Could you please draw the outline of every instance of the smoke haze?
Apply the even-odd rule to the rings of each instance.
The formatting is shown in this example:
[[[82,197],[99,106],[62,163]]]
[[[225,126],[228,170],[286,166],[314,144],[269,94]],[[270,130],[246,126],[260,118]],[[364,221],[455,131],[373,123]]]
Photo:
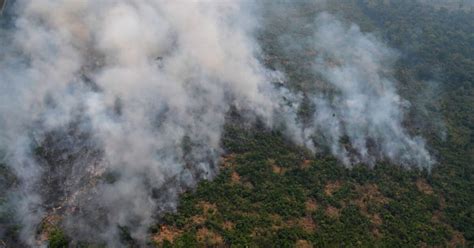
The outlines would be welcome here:
[[[397,94],[390,69],[397,55],[371,35],[362,33],[357,26],[347,26],[331,15],[321,13],[311,27],[314,34],[309,42],[317,52],[312,59],[310,70],[322,78],[314,83],[316,91],[305,93],[314,109],[309,123],[301,123],[298,113],[304,99],[303,93],[293,90],[283,71],[265,68],[259,58],[264,56],[254,36],[259,27],[254,17],[259,8],[239,1],[200,2],[127,0],[60,0],[15,1],[9,9],[15,16],[11,23],[3,25],[1,31],[2,47],[0,59],[0,146],[6,163],[19,180],[10,200],[15,203],[17,216],[22,226],[21,239],[30,246],[38,246],[37,228],[46,215],[60,215],[65,230],[78,240],[106,242],[110,247],[122,246],[119,236],[121,228],[127,228],[133,238],[145,245],[148,228],[163,212],[175,210],[178,196],[183,191],[192,188],[202,179],[211,179],[217,172],[218,157],[223,153],[220,140],[227,113],[234,107],[249,123],[260,119],[269,129],[284,126],[287,138],[316,152],[328,151],[347,165],[358,162],[373,164],[378,160],[387,160],[398,164],[430,167],[433,163],[422,138],[410,136],[402,125],[404,110],[410,105]],[[290,46],[286,40],[281,46]]]
[[[413,138],[409,136],[402,126],[403,110],[409,107],[409,103],[401,98],[396,92],[394,79],[390,75],[392,66],[396,58],[396,52],[386,47],[373,36],[364,34],[354,25],[346,27],[334,17],[327,14],[320,14],[316,21],[316,31],[314,37],[315,50],[319,51],[313,68],[323,79],[333,93],[331,98],[326,94],[316,94],[313,100],[316,108],[314,117],[315,127],[321,135],[321,144],[330,144],[330,151],[347,164],[352,159],[355,163],[362,162],[373,164],[378,159],[389,158],[393,163],[424,165],[432,163],[430,156],[425,149],[424,141],[418,137]],[[355,149],[355,155],[351,159],[346,148],[339,142],[346,135],[351,145],[351,149]]]

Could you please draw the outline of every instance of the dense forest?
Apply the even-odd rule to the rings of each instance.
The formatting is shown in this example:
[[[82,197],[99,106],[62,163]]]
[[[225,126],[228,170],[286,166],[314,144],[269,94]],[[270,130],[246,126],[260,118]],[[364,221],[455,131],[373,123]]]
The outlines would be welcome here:
[[[221,143],[225,152],[219,162],[219,172],[213,179],[200,181],[195,189],[188,190],[180,196],[177,210],[159,216],[149,231],[149,247],[470,247],[474,246],[474,10],[468,0],[446,6],[438,1],[432,5],[424,1],[402,0],[337,0],[327,1],[324,5],[307,1],[273,2],[263,7],[262,26],[258,31],[258,39],[262,50],[261,59],[266,66],[284,72],[293,91],[306,93],[317,90],[312,82],[322,79],[309,69],[316,52],[308,41],[312,39],[311,25],[322,11],[330,13],[349,25],[356,24],[362,32],[375,36],[397,52],[397,57],[392,74],[398,83],[397,92],[410,103],[403,124],[411,134],[424,137],[436,163],[429,168],[409,167],[386,161],[379,161],[372,165],[359,163],[348,166],[327,153],[314,153],[288,139],[281,129],[270,130],[262,124],[247,125],[240,114],[232,111],[228,114]],[[49,247],[103,247],[102,244],[77,243],[63,231],[53,215],[41,222],[38,234],[48,240]],[[19,226],[12,219],[11,208],[0,208],[0,230],[8,240],[0,240],[0,248],[18,242]],[[14,176],[5,165],[0,164],[0,186],[7,189],[16,183]],[[130,235],[126,227],[120,227],[122,242],[130,247],[140,246]],[[313,107],[310,103],[300,106],[298,117],[305,121]],[[7,191],[0,189],[0,205],[6,204]],[[297,48],[286,47],[288,40],[295,41]],[[275,15],[276,9],[286,9],[285,15]],[[46,156],[44,151],[36,149],[37,157]]]
[[[338,246],[361,247],[431,247],[436,246],[469,247],[474,244],[474,38],[474,11],[469,8],[448,8],[428,5],[414,1],[331,1],[327,7],[329,11],[359,25],[363,31],[373,33],[401,53],[396,65],[395,76],[400,83],[398,91],[413,103],[405,124],[411,131],[427,137],[438,162],[431,170],[408,169],[393,164],[379,163],[373,168],[360,164],[348,169],[330,157],[314,157],[304,149],[290,145],[279,133],[242,129],[234,125],[228,125],[224,142],[228,155],[223,158],[220,175],[214,181],[201,183],[195,192],[186,193],[182,198],[177,213],[166,215],[161,223],[152,229],[153,241],[160,246],[188,247],[193,246],[329,247]],[[263,49],[272,59],[268,63],[285,71],[297,88],[307,90],[314,76],[304,71],[304,66],[310,59],[307,53],[295,51],[282,54],[277,43],[279,36],[291,34],[294,40],[304,40],[309,32],[294,29],[292,23],[312,22],[319,9],[311,4],[300,3],[289,8],[292,15],[270,20],[273,26],[262,35]]]

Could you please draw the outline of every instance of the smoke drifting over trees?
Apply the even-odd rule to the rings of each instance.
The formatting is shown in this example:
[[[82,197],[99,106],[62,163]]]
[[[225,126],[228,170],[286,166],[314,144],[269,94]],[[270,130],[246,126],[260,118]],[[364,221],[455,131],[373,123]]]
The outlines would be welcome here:
[[[260,28],[254,18],[260,9],[245,2],[233,1],[210,2],[150,1],[35,0],[31,1],[17,1],[7,10],[15,17],[1,28],[2,49],[0,59],[0,145],[5,161],[18,180],[10,199],[17,206],[16,213],[22,226],[21,237],[30,246],[36,245],[36,230],[47,213],[61,214],[65,230],[80,240],[93,241],[101,240],[113,247],[120,246],[119,234],[122,227],[127,228],[134,239],[145,242],[148,228],[161,213],[174,210],[179,194],[195,185],[199,180],[212,178],[217,172],[217,161],[223,151],[219,142],[228,111],[235,109],[248,122],[261,121],[268,129],[281,128],[291,141],[303,145],[315,152],[329,151],[347,165],[360,162],[372,164],[377,160],[387,160],[398,164],[431,167],[433,161],[426,149],[422,138],[410,136],[402,125],[404,110],[410,105],[398,95],[395,88],[396,82],[390,75],[390,68],[397,55],[371,35],[362,33],[357,26],[347,26],[332,16],[322,13],[314,22],[311,44],[316,52],[310,69],[322,77],[315,83],[315,92],[306,92],[313,110],[309,123],[301,123],[298,112],[305,98],[302,92],[292,90],[282,71],[265,68],[259,58],[263,57],[260,45],[254,35]],[[297,45],[297,41],[284,41],[281,46]]]

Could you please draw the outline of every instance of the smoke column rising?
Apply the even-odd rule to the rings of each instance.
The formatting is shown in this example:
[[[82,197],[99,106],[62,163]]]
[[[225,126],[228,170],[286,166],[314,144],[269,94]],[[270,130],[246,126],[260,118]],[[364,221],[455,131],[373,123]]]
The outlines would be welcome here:
[[[418,137],[412,138],[402,126],[404,110],[409,107],[409,103],[401,98],[397,93],[395,87],[396,81],[390,76],[392,68],[397,56],[396,52],[387,47],[370,34],[363,34],[356,25],[345,26],[338,20],[329,14],[323,13],[316,18],[315,33],[313,37],[314,49],[319,52],[314,63],[314,71],[322,77],[324,81],[334,93],[330,94],[316,94],[313,99],[316,110],[314,116],[314,120],[316,132],[321,134],[322,144],[329,144],[331,152],[347,164],[351,161],[357,163],[362,162],[372,164],[378,159],[387,159],[397,164],[429,165],[433,163],[422,139]],[[356,152],[350,156],[348,151],[340,141],[344,136],[348,136],[351,146]]]
[[[316,110],[309,126],[299,122],[296,114],[302,99],[300,93],[283,88],[277,89],[271,82],[283,79],[282,73],[265,68],[259,61],[260,49],[253,36],[256,26],[251,14],[254,9],[238,1],[200,2],[127,0],[60,0],[15,1],[13,10],[17,16],[12,25],[1,29],[2,48],[0,62],[0,143],[6,162],[20,181],[13,198],[22,227],[21,237],[30,246],[37,245],[36,229],[47,212],[61,215],[65,230],[79,240],[106,242],[111,247],[122,246],[119,239],[120,227],[126,227],[134,239],[145,242],[148,228],[159,214],[175,209],[179,193],[194,186],[199,180],[212,178],[217,171],[216,164],[221,152],[220,139],[227,112],[232,106],[250,120],[260,119],[270,128],[282,123],[287,127],[286,134],[296,142],[316,151],[325,146],[345,163],[350,161],[371,163],[380,158],[402,163],[428,167],[432,162],[421,140],[409,136],[401,125],[404,101],[397,95],[390,77],[384,76],[387,63],[393,56],[391,51],[373,38],[362,33],[354,26],[348,29],[331,16],[321,15],[315,22],[314,47],[321,52],[314,59],[314,71],[321,74],[336,93],[331,96],[316,92],[310,96]],[[346,135],[357,154],[350,155],[339,141]],[[370,151],[366,140],[372,140],[374,152]],[[335,59],[335,64],[328,63],[326,57]]]

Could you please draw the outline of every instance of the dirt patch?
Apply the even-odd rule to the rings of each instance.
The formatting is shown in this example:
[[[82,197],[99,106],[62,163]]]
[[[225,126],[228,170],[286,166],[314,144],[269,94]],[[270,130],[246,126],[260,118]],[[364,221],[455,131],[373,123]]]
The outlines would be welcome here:
[[[309,241],[305,240],[297,240],[295,244],[295,248],[313,248],[313,246]]]
[[[338,218],[340,215],[340,210],[332,206],[328,206],[325,211],[325,214],[329,216],[330,217],[334,218]]]
[[[342,184],[340,181],[333,181],[335,182],[330,182],[326,185],[324,189],[324,193],[328,196],[332,196],[335,192],[341,188]]]
[[[165,225],[161,226],[160,230],[156,235],[152,236],[152,240],[158,244],[160,244],[164,242],[165,240],[170,242],[172,243],[175,239],[181,235],[181,233],[183,232],[178,229],[173,227],[169,227]]]
[[[305,203],[305,208],[306,212],[312,213],[316,211],[318,207],[317,202],[313,199],[308,199]]]
[[[416,182],[416,186],[419,191],[423,193],[428,195],[432,195],[434,192],[431,186],[425,181],[427,180],[422,179],[418,179]]]
[[[218,234],[204,227],[199,229],[196,234],[196,238],[198,242],[207,246],[223,246],[224,244],[223,238]]]

